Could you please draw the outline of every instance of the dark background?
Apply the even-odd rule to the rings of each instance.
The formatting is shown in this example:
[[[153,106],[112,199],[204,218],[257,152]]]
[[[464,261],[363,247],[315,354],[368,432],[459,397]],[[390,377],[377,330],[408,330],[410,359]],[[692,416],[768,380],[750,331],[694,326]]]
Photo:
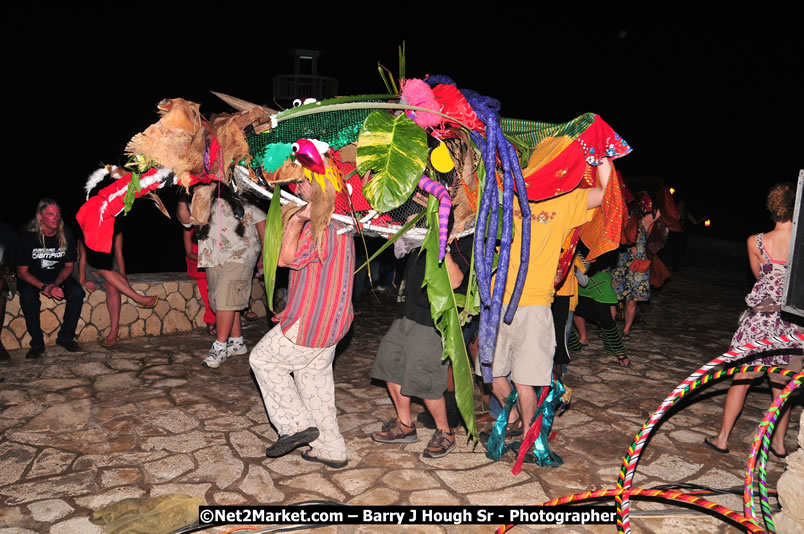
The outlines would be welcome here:
[[[590,110],[601,115],[635,150],[616,164],[627,177],[657,175],[676,188],[696,216],[711,217],[712,226],[696,230],[715,237],[737,240],[772,227],[763,205],[767,189],[778,180],[795,181],[802,163],[798,122],[802,81],[802,45],[797,29],[786,24],[793,14],[778,13],[768,17],[747,15],[738,21],[689,19],[678,23],[678,13],[656,13],[642,21],[577,13],[560,18],[523,10],[457,18],[455,13],[388,13],[367,23],[356,5],[349,12],[323,13],[310,6],[288,4],[286,13],[231,8],[205,12],[201,5],[153,10],[142,7],[126,10],[44,7],[36,4],[6,12],[2,23],[6,95],[5,169],[0,204],[0,219],[18,226],[32,217],[38,199],[50,195],[61,203],[65,221],[76,228],[74,215],[84,200],[83,186],[89,174],[103,164],[123,164],[125,142],[157,120],[156,105],[163,98],[181,97],[200,103],[203,115],[231,110],[208,91],[218,91],[272,107],[272,76],[292,72],[291,48],[320,49],[319,74],[338,78],[340,95],[385,92],[377,70],[378,61],[397,74],[399,44],[406,42],[407,77],[446,73],[459,85],[500,99],[503,116],[562,123]],[[179,226],[159,213],[148,200],[139,200],[126,219],[126,256],[130,271],[184,270]],[[160,193],[169,209],[175,205],[175,193],[164,188]]]

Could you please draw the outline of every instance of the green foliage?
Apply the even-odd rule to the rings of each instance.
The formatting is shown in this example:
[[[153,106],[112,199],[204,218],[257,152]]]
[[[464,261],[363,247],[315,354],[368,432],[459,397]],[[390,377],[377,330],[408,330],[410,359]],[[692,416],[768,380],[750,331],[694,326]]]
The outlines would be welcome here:
[[[406,44],[404,40],[402,44],[399,48],[399,78],[400,82],[406,78],[406,62],[405,58],[406,54]]]
[[[403,113],[395,117],[391,114],[383,111],[375,111],[366,118],[358,140],[357,157],[357,169],[361,176],[371,171],[373,176],[363,189],[364,195],[374,209],[382,213],[387,212],[401,205],[410,197],[419,181],[428,160],[427,134]]]
[[[450,358],[452,364],[456,401],[467,427],[469,436],[477,441],[478,435],[475,420],[473,394],[474,390],[473,377],[460,323],[456,302],[445,263],[438,261],[439,245],[438,200],[430,195],[427,211],[429,230],[422,245],[420,253],[426,253],[426,266],[424,283],[430,305],[432,318],[442,338],[443,358]]]
[[[136,197],[136,193],[140,192],[141,188],[139,180],[141,175],[133,170],[131,173],[131,179],[124,197],[124,216],[131,210]]]
[[[279,186],[275,186],[273,195],[266,218],[265,227],[263,249],[263,267],[266,294],[269,307],[273,312],[273,295],[275,287],[276,273],[277,265],[282,242],[283,228],[281,214],[281,210]]]

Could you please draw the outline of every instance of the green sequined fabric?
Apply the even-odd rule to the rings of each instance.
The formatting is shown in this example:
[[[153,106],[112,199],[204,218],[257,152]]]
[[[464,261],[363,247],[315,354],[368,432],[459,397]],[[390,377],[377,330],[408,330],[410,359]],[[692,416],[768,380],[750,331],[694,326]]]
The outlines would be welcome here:
[[[250,153],[254,158],[251,165],[256,166],[261,160],[267,146],[276,143],[293,143],[300,139],[317,139],[328,143],[332,149],[336,151],[350,143],[356,142],[365,119],[374,109],[356,109],[324,112],[283,120],[276,128],[259,135],[247,137]]]

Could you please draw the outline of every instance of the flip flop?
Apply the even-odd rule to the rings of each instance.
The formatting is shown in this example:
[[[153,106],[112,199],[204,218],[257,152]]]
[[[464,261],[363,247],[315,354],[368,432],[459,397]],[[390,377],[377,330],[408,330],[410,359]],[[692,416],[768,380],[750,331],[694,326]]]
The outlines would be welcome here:
[[[139,308],[147,309],[151,309],[155,308],[159,300],[159,296],[154,296],[154,300],[152,304],[150,305],[138,305]]]
[[[631,336],[630,333],[623,332],[622,335],[622,340],[625,341],[629,341],[631,340]]]
[[[625,354],[620,354],[616,356],[621,366],[626,367],[630,367],[631,363],[629,357]]]
[[[348,460],[339,461],[333,460],[329,460],[312,455],[311,453],[313,449],[309,448],[302,453],[302,458],[307,461],[319,463],[323,464],[331,468],[336,469],[340,469],[346,467],[348,463]]]
[[[212,323],[207,323],[207,330],[209,335],[214,336],[217,334],[216,324]]]
[[[769,450],[773,456],[774,456],[779,459],[785,459],[788,455],[789,457],[789,453],[779,454],[774,451],[772,447],[769,447]]]
[[[710,441],[710,437],[709,439],[708,437],[704,439],[705,446],[706,445],[718,453],[723,454],[728,454],[730,449],[726,448],[720,448]],[[771,451],[772,453],[772,448]]]
[[[255,312],[251,310],[248,310],[242,314],[242,317],[246,320],[250,322],[252,322],[258,320],[259,318]]]
[[[117,339],[111,342],[107,342],[106,339],[104,339],[100,341],[100,345],[105,348],[110,348],[117,344]]]

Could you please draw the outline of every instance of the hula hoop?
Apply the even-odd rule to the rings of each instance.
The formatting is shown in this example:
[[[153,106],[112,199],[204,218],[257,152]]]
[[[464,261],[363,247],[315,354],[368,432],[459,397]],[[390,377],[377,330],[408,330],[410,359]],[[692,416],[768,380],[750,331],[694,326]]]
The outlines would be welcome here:
[[[759,480],[760,502],[763,516],[768,532],[775,533],[775,526],[771,517],[767,494],[766,473],[767,452],[774,427],[777,418],[788,399],[791,392],[801,385],[802,379],[804,379],[804,372],[799,371],[786,386],[774,401],[761,422],[753,442],[746,470],[744,498],[745,515],[755,519],[753,487],[753,474],[758,453],[760,457],[759,470]]]
[[[739,524],[750,532],[764,533],[762,528],[752,519],[730,509],[705,499],[673,490],[635,489],[617,489],[599,490],[592,492],[582,492],[559,498],[543,503],[542,506],[555,506],[581,502],[589,500],[611,497],[626,497],[635,496],[667,499],[673,501],[679,501],[712,511],[719,515],[727,517]],[[500,534],[513,528],[514,524],[507,524],[498,528],[495,532]],[[620,524],[618,519],[618,529]]]
[[[799,334],[792,336],[771,336],[758,341],[762,345],[747,344],[731,350],[714,359],[694,372],[677,386],[650,417],[637,434],[623,461],[623,465],[618,478],[618,488],[625,489],[629,488],[633,479],[640,454],[649,436],[656,424],[660,421],[667,409],[675,403],[686,389],[702,375],[721,363],[736,361],[759,349],[770,347],[779,343],[795,343],[799,341],[804,341],[804,335]],[[622,520],[622,528],[618,523],[618,532],[630,534],[630,519],[628,513],[630,507],[626,494],[625,499],[619,496],[615,499],[617,504],[618,512]]]

